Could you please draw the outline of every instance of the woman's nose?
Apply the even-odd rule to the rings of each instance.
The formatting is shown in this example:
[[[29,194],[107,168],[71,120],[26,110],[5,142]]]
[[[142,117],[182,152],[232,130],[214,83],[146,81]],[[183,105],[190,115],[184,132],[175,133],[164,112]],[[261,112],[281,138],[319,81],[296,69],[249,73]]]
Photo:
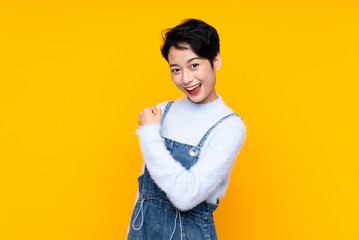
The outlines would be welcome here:
[[[193,77],[193,76],[191,72],[187,70],[184,70],[183,73],[183,79],[182,79],[184,84],[186,85],[190,83],[191,81],[192,83]]]

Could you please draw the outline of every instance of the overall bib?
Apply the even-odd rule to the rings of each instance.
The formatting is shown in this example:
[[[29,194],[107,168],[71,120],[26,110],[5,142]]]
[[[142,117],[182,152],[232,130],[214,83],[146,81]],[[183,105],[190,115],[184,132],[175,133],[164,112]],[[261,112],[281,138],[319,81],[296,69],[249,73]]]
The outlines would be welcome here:
[[[204,201],[192,209],[187,211],[180,211],[170,202],[166,195],[156,184],[152,179],[146,167],[144,173],[138,178],[139,186],[139,196],[134,208],[131,218],[129,231],[127,240],[185,240],[210,240],[217,239],[216,229],[214,224],[213,213],[219,205],[219,199],[216,204],[207,203]],[[182,143],[163,137],[165,141],[166,147],[170,152],[174,159],[179,162],[188,170],[196,163],[203,144],[209,134],[220,122],[229,117],[237,114],[231,113],[218,121],[207,131],[200,141],[197,146],[190,145]],[[161,124],[162,124],[173,101],[169,101],[163,113]]]

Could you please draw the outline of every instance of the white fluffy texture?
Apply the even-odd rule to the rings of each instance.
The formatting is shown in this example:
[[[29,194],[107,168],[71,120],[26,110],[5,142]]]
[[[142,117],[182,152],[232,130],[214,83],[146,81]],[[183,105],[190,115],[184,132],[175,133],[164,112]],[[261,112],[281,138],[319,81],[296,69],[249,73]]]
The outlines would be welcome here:
[[[189,210],[203,201],[214,204],[225,194],[230,178],[230,173],[236,158],[240,151],[244,142],[246,135],[246,127],[242,119],[237,116],[232,116],[226,119],[218,125],[209,135],[202,147],[197,163],[187,170],[177,161],[172,156],[166,148],[164,140],[161,136],[183,143],[193,145],[197,145],[208,129],[220,119],[234,111],[226,106],[221,97],[217,94],[218,98],[214,101],[206,104],[197,104],[190,101],[187,97],[178,99],[174,102],[169,110],[162,126],[159,124],[152,124],[141,127],[135,131],[139,135],[141,149],[147,168],[152,178],[155,182],[167,195],[170,201],[179,209],[183,211]],[[168,101],[156,105],[163,111]]]

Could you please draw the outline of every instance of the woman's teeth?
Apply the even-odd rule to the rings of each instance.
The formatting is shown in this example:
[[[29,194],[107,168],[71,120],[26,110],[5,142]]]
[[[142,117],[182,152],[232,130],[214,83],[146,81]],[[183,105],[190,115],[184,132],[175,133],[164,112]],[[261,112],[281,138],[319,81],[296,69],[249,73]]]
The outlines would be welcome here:
[[[198,87],[200,84],[196,84],[198,85],[195,85],[189,88],[185,88],[186,90],[191,91]]]
[[[201,88],[201,84],[197,84],[189,88],[185,88],[189,94],[194,95],[196,95],[198,92],[199,94],[199,92]]]

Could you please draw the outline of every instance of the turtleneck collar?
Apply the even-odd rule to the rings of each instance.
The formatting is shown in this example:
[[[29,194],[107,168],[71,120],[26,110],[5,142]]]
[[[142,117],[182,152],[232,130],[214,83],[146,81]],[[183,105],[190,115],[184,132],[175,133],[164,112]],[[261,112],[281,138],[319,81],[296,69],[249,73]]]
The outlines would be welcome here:
[[[222,99],[220,95],[216,93],[217,97],[215,100],[208,103],[200,104],[202,103],[195,103],[190,100],[189,99],[187,96],[184,98],[183,97],[183,102],[186,106],[186,107],[190,108],[194,110],[206,110],[212,108],[213,108],[222,102]]]

